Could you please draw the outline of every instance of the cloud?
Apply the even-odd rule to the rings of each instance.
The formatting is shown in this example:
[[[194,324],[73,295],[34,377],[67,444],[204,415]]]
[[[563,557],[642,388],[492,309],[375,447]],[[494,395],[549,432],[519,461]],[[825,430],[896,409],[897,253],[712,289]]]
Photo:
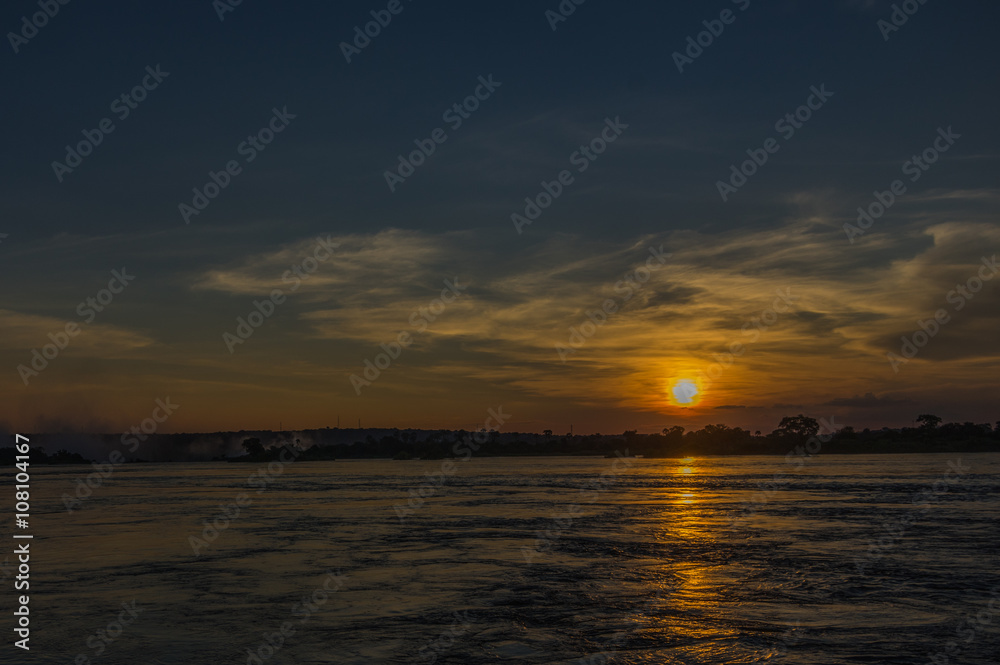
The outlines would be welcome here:
[[[81,353],[94,356],[107,357],[117,356],[125,352],[153,345],[155,340],[139,332],[113,325],[96,322],[87,324],[75,320],[81,331],[69,339],[69,345],[61,353],[74,355]],[[53,317],[27,314],[4,309],[0,309],[0,328],[4,329],[4,334],[1,348],[10,351],[22,351],[27,357],[32,348],[38,348],[53,342],[47,335],[64,333],[67,324],[66,320]]]
[[[666,398],[670,380],[702,377],[734,348],[740,347],[687,414],[772,408],[806,410],[816,406],[900,406],[934,397],[934,386],[947,379],[951,395],[975,394],[993,381],[985,358],[995,357],[996,289],[991,283],[897,376],[886,360],[886,352],[898,351],[899,339],[944,305],[948,290],[975,273],[984,249],[1000,246],[1000,229],[963,218],[902,223],[890,233],[878,230],[851,245],[832,216],[833,194],[796,195],[797,215],[778,228],[746,228],[712,233],[690,229],[640,235],[616,243],[565,232],[517,236],[507,224],[473,231],[428,232],[402,229],[321,235],[338,246],[294,292],[282,275],[315,254],[316,233],[263,251],[227,246],[226,260],[201,255],[196,264],[162,268],[150,285],[160,284],[168,305],[128,307],[130,327],[99,322],[89,326],[71,351],[97,359],[126,358],[145,381],[176,374],[170,383],[188,391],[257,397],[277,388],[304,400],[413,398],[413,403],[460,394],[508,393],[536,404],[564,404],[674,414]],[[24,313],[12,308],[0,312],[13,362],[65,325],[58,318]],[[253,304],[278,287],[289,300],[231,357],[220,339]],[[367,393],[358,399],[347,379],[402,331],[411,332],[415,342]],[[459,280],[463,295],[432,317],[426,316],[449,281]],[[881,398],[852,397],[860,382]],[[780,306],[779,292],[793,295],[792,307]],[[572,349],[562,362],[556,346]],[[95,370],[91,365],[78,366],[79,376]],[[417,330],[414,316],[426,322],[426,330]],[[177,249],[167,245],[164,256],[172,259]],[[164,344],[147,336],[154,329]]]
[[[810,394],[826,406],[872,405],[866,398],[821,398],[813,380],[816,362],[825,363],[826,391],[849,390],[861,376],[882,390],[892,390],[895,377],[885,360],[886,341],[902,324],[933,313],[927,291],[973,269],[984,241],[1000,243],[1000,230],[973,222],[945,222],[902,232],[898,238],[876,233],[853,245],[821,216],[811,215],[778,228],[738,230],[709,234],[687,229],[611,244],[564,233],[517,239],[509,229],[437,233],[389,229],[377,233],[330,236],[341,247],[294,294],[294,335],[318,343],[350,343],[356,354],[331,360],[348,373],[405,330],[416,339],[403,360],[409,368],[383,383],[412,394],[443,383],[478,382],[551,398],[663,411],[665,382],[669,377],[700,376],[735,342],[746,349],[708,393],[707,408],[762,407],[783,395]],[[305,238],[269,252],[255,254],[203,273],[194,288],[243,296],[262,295],[281,286],[281,274],[310,253],[316,239]],[[457,279],[467,290],[418,333],[413,324],[441,293],[445,279]],[[754,323],[779,302],[778,292],[793,294],[794,306],[753,337]],[[588,316],[600,323],[563,363],[556,351],[590,325]],[[671,254],[639,283],[634,280],[648,258],[662,252]],[[610,301],[616,311],[606,317],[594,314]],[[877,405],[906,404],[879,397]],[[771,385],[771,376],[782,376],[782,385]]]
[[[288,290],[294,285],[296,267],[311,263],[318,245],[322,243],[338,244],[332,257],[323,262],[301,282],[300,293],[321,294],[333,302],[361,300],[369,295],[380,299],[414,291],[414,281],[435,270],[450,267],[448,249],[452,236],[444,235],[436,238],[420,232],[390,229],[372,235],[322,235],[298,240],[279,249],[243,257],[231,265],[205,271],[195,283],[193,289],[220,291],[234,295],[264,295],[277,288]]]
[[[849,407],[872,408],[888,407],[914,404],[913,400],[906,398],[896,398],[888,396],[878,397],[869,392],[862,396],[855,395],[849,398],[837,398],[824,403],[823,406],[838,406]]]

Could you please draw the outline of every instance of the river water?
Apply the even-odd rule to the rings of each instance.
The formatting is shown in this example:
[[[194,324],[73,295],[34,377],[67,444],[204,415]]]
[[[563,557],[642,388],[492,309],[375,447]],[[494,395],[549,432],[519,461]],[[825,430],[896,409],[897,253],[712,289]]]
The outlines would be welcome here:
[[[462,460],[297,462],[267,466],[223,463],[120,466],[70,514],[59,497],[72,492],[85,467],[32,467],[31,652],[22,652],[5,639],[3,663],[213,664],[232,663],[830,663],[998,663],[1000,635],[1000,454],[817,456],[789,464],[783,457],[719,457],[678,459],[518,458]],[[3,594],[4,631],[12,637],[12,593]]]

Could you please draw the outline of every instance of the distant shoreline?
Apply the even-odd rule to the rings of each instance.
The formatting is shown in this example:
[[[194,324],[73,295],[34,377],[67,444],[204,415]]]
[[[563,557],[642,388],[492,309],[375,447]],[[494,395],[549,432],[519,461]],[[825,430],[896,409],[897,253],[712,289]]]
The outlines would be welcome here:
[[[616,435],[591,434],[587,435],[488,431],[392,429],[351,429],[329,428],[275,432],[270,430],[204,433],[148,434],[63,434],[31,434],[33,464],[85,464],[114,458],[120,463],[221,462],[249,463],[326,461],[354,459],[402,461],[483,458],[599,458],[636,455],[649,459],[682,459],[686,457],[779,456],[794,460],[819,455],[893,454],[947,454],[1000,452],[1000,424],[942,423],[939,417],[928,414],[919,416],[920,427],[866,429],[861,431],[801,415],[783,418],[778,428],[768,434],[720,425],[708,425],[692,432],[676,425],[654,434],[641,434],[632,429]],[[0,448],[0,464],[12,464],[15,456],[13,447]]]
[[[944,451],[910,451],[904,450],[875,452],[865,451],[819,453],[810,457],[890,456],[915,455],[927,456],[934,455],[947,456],[955,454],[991,454],[1000,455],[1000,449],[987,450],[971,449],[956,449]],[[687,455],[629,457],[638,461],[657,461],[672,460],[680,462],[686,459],[700,459],[750,457],[763,457],[784,459],[786,455],[775,453],[712,453]],[[529,459],[546,460],[563,460],[568,459],[591,460],[609,459],[607,455],[595,454],[524,454],[522,455],[476,455],[475,460]],[[329,459],[303,460],[295,464],[368,462],[377,461],[398,463],[403,464],[417,462],[438,462],[448,459],[461,459],[455,457],[399,460],[388,457],[353,457]],[[236,458],[221,460],[193,460],[179,461],[167,460],[159,461],[143,460],[126,462],[130,466],[152,465],[239,464],[266,464],[266,461]],[[76,462],[62,462],[58,463],[32,462],[50,468],[68,468],[93,464],[95,460],[85,460]],[[0,447],[0,454],[5,450]]]

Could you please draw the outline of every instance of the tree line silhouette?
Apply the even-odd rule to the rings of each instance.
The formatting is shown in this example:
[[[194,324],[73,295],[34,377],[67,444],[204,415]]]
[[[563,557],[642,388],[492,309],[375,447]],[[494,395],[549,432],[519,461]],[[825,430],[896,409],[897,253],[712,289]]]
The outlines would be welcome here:
[[[783,418],[775,430],[766,435],[741,428],[718,424],[691,431],[679,426],[664,428],[660,433],[644,434],[629,429],[619,435],[553,435],[550,429],[540,434],[512,434],[441,430],[425,432],[423,438],[414,430],[393,431],[379,438],[370,435],[349,445],[318,444],[304,451],[298,460],[365,459],[440,459],[457,456],[456,451],[472,440],[478,443],[477,456],[540,456],[597,455],[612,456],[627,449],[629,454],[647,457],[683,457],[695,455],[738,455],[769,454],[782,455],[813,440],[820,442],[822,452],[828,454],[966,452],[1000,452],[1000,424],[943,423],[940,417],[930,414],[919,415],[916,427],[869,429],[858,431],[849,426],[825,430],[816,419],[800,414]],[[282,446],[265,449],[257,437],[243,441],[247,455],[230,461],[269,461],[277,458]]]
[[[269,462],[292,457],[298,462],[343,459],[439,459],[462,456],[471,447],[476,457],[597,455],[612,456],[618,453],[648,457],[682,457],[704,455],[784,455],[802,446],[810,454],[1000,452],[1000,424],[946,423],[934,414],[920,414],[914,427],[855,430],[852,426],[838,427],[801,414],[782,418],[777,428],[768,434],[722,424],[707,425],[701,429],[689,431],[680,426],[664,427],[661,432],[640,434],[635,430],[626,430],[622,434],[556,435],[550,429],[539,433],[502,433],[495,431],[385,429],[381,430],[318,429],[297,431],[294,435],[286,432],[250,432],[202,434],[156,434],[149,437],[145,450],[160,461],[184,460],[248,462]],[[247,434],[242,441],[243,454],[194,455],[187,451],[202,447],[206,437],[221,442],[227,438]],[[48,455],[41,446],[31,449],[32,464],[75,464],[92,462],[79,454],[62,450]],[[14,447],[0,448],[0,464],[11,466],[15,459]],[[119,435],[98,435],[110,451],[115,445]],[[57,435],[37,435],[40,440]],[[146,461],[129,458],[130,462]]]

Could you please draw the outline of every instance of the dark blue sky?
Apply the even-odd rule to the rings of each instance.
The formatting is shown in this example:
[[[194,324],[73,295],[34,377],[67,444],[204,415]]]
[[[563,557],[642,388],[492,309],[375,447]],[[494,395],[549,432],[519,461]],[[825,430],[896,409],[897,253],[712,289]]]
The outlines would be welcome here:
[[[550,348],[604,286],[622,277],[635,257],[603,261],[649,241],[731,249],[694,261],[644,305],[684,288],[718,299],[702,324],[726,331],[726,308],[734,308],[735,331],[754,308],[747,293],[721,294],[696,277],[699,269],[739,260],[732,275],[788,282],[843,278],[837,292],[857,294],[862,273],[891,296],[903,262],[924,259],[950,273],[912,293],[912,312],[815,296],[809,316],[840,317],[826,325],[831,357],[869,353],[874,373],[885,370],[884,347],[914,325],[980,257],[965,254],[944,265],[926,253],[962,254],[942,240],[995,228],[997,205],[998,4],[990,2],[947,3],[929,0],[886,42],[876,22],[890,17],[892,3],[875,0],[823,2],[741,0],[682,4],[585,2],[554,32],[544,14],[559,3],[402,3],[403,11],[348,65],[339,46],[387,2],[283,3],[246,0],[220,21],[211,2],[67,4],[16,53],[5,43],[2,171],[4,308],[19,330],[73,317],[74,307],[112,267],[133,264],[145,271],[131,303],[110,310],[102,322],[144,337],[151,358],[225,353],[217,339],[248,301],[243,291],[194,287],[213,271],[234,271],[323,233],[374,243],[379,234],[398,233],[417,245],[459,252],[421,264],[436,276],[416,292],[382,301],[383,287],[370,276],[351,293],[372,296],[351,306],[404,310],[465,260],[486,272],[468,317],[489,318],[489,327],[446,333],[420,352],[455,365],[441,395],[454,394],[466,379],[515,400],[547,388],[517,374],[555,375],[525,347]],[[589,262],[568,318],[545,322],[552,344],[502,332],[504,317],[491,318],[511,303],[512,266],[551,261],[549,279]],[[899,176],[901,163],[932,144],[939,127],[951,126],[962,138],[870,233],[862,250],[847,242],[841,227]],[[569,165],[570,155],[617,116],[629,127],[522,236],[515,233],[509,217]],[[503,85],[393,194],[383,174],[443,122],[442,112],[475,91],[478,77],[491,75]],[[836,94],[725,204],[715,184],[776,132],[774,122],[803,103],[821,83]],[[344,379],[392,328],[322,338],[326,349],[294,360],[332,368],[336,399],[355,399]],[[617,380],[618,405],[601,422],[661,421],[664,409],[635,402],[634,368],[594,361],[561,382]],[[11,412],[9,419],[42,417],[52,390],[63,398],[87,387],[76,383],[105,355],[80,349],[80,373],[52,378]],[[177,208],[232,158],[244,168],[209,207],[185,226]],[[117,128],[60,184],[50,165],[107,116]],[[288,333],[317,342],[306,322],[347,302],[327,286],[287,315]],[[243,163],[236,146],[267,123],[275,106],[297,117],[252,163]],[[681,75],[671,57],[727,8],[736,18]],[[109,104],[157,65],[170,75],[124,120],[115,119]],[[15,32],[38,5],[18,0],[0,11],[0,28]],[[5,344],[11,368],[44,342],[45,333]],[[265,380],[256,367],[236,369],[224,369],[229,387]],[[869,378],[850,389],[846,381],[832,394],[815,395],[815,404],[868,392]],[[908,395],[913,386],[890,372],[878,394]],[[569,390],[551,409],[571,413],[590,398]],[[951,343],[983,353],[987,340],[971,329]],[[140,359],[124,357],[110,374],[133,376]],[[512,345],[505,354],[477,356],[490,339]],[[861,319],[885,321],[885,329],[847,332]],[[744,265],[749,246],[776,262]],[[927,231],[950,222],[971,225],[943,235]],[[10,395],[25,391],[17,372],[8,372]],[[451,407],[442,402],[430,409],[444,422]],[[550,292],[540,286],[520,297],[534,301]],[[807,244],[776,250],[795,233]],[[211,417],[192,414],[191,425],[208,426]],[[480,411],[476,401],[457,408],[463,415]],[[753,402],[733,387],[726,399]],[[525,414],[527,423],[546,422],[541,412]],[[709,348],[688,352],[710,362]],[[521,326],[542,326],[535,316]]]
[[[304,228],[379,224],[438,230],[490,225],[486,210],[511,207],[541,178],[560,168],[574,145],[573,128],[598,127],[606,114],[629,120],[631,143],[666,141],[659,149],[610,154],[601,174],[603,187],[624,195],[633,187],[647,191],[621,230],[639,233],[708,225],[728,226],[775,214],[766,203],[773,191],[820,183],[865,189],[884,164],[901,159],[942,123],[961,127],[973,152],[995,155],[999,135],[990,109],[996,106],[998,60],[993,35],[1000,13],[995,3],[927,4],[886,44],[876,26],[889,4],[753,2],[721,36],[681,76],[670,55],[728,2],[696,3],[677,8],[663,3],[585,3],[553,32],[543,14],[557,3],[412,3],[348,66],[338,47],[377,5],[363,2],[286,4],[246,1],[220,22],[209,1],[147,6],[69,3],[15,56],[9,49],[3,75],[8,96],[3,179],[10,217],[42,236],[69,230],[110,233],[174,225],[176,202],[266,120],[272,107],[285,105],[299,116],[291,130],[197,222],[204,225],[238,224],[249,216],[289,218]],[[715,207],[714,181],[743,150],[773,134],[774,120],[803,102],[810,85],[824,82],[837,94],[834,101],[733,206]],[[413,180],[389,197],[381,174],[410,143],[441,124],[441,111],[473,91],[477,75],[490,73],[504,85]],[[49,164],[64,153],[64,146],[109,113],[109,101],[140,81],[145,66],[159,63],[171,76],[60,186]],[[546,224],[550,230],[608,232],[604,217],[621,204],[606,192],[555,212]],[[8,3],[0,25],[14,27],[33,4]],[[972,170],[981,186],[995,181],[989,167]],[[515,159],[505,158],[500,149],[519,149]]]

